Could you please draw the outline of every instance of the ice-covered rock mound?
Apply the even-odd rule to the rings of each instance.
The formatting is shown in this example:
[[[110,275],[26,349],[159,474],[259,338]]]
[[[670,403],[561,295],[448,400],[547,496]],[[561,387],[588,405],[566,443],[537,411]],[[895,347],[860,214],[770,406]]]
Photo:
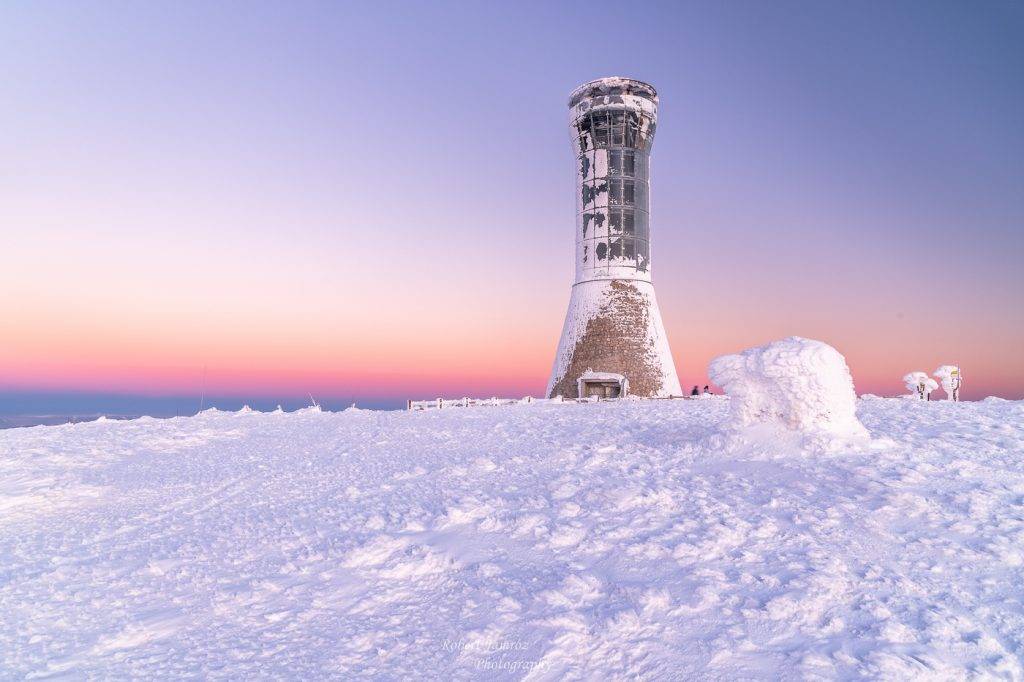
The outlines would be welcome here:
[[[730,416],[724,427],[733,429],[765,424],[782,426],[788,429],[812,434],[851,438],[867,438],[867,432],[856,416],[856,396],[850,372],[843,355],[824,342],[794,336],[713,360],[709,368],[709,377],[725,390],[731,399]]]

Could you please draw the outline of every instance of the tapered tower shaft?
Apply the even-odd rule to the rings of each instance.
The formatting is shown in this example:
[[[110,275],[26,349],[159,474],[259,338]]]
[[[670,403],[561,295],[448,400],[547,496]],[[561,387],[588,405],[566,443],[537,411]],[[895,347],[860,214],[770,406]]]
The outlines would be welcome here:
[[[575,280],[562,335],[548,387],[549,396],[575,397],[589,392],[587,381],[606,384],[614,374],[623,378],[622,391],[644,396],[681,395],[681,391],[651,282],[650,213],[650,154],[656,128],[658,97],[654,87],[637,80],[615,77],[594,80],[579,87],[570,95],[569,126],[576,167],[576,200],[577,204]]]

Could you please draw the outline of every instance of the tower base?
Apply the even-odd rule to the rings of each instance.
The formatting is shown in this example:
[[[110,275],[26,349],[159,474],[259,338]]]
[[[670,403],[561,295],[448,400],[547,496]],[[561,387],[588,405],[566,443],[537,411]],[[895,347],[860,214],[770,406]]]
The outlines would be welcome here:
[[[548,398],[558,395],[568,398],[579,398],[578,379],[588,371],[621,374],[628,380],[629,393],[643,397],[665,397],[682,394],[652,284],[646,280],[594,280],[577,283],[572,289],[571,298],[547,391]]]

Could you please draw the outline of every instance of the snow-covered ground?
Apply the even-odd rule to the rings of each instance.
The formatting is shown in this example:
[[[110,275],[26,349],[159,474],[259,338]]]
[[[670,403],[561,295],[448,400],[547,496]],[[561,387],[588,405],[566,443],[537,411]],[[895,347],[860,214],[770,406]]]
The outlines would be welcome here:
[[[484,407],[421,412],[205,413],[188,419],[112,421],[0,431],[0,678],[276,677],[350,679],[357,674],[396,678],[474,679],[747,678],[866,676],[892,678],[1024,677],[1024,404],[993,399],[978,403],[860,399],[857,415],[874,440],[827,453],[802,450],[797,435],[761,434],[746,440],[716,436],[729,401],[709,400]]]

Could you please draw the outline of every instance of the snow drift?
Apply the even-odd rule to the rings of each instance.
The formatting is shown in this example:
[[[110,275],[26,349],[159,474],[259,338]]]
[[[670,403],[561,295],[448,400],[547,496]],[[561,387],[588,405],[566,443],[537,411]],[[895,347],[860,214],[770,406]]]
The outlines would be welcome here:
[[[789,338],[746,350],[739,354],[719,357],[710,364],[709,375],[713,382],[724,388],[730,399],[730,418],[726,426],[740,428],[762,424],[772,424],[807,433],[840,437],[866,437],[867,433],[856,417],[856,396],[850,372],[842,355],[827,343],[793,336]]]

